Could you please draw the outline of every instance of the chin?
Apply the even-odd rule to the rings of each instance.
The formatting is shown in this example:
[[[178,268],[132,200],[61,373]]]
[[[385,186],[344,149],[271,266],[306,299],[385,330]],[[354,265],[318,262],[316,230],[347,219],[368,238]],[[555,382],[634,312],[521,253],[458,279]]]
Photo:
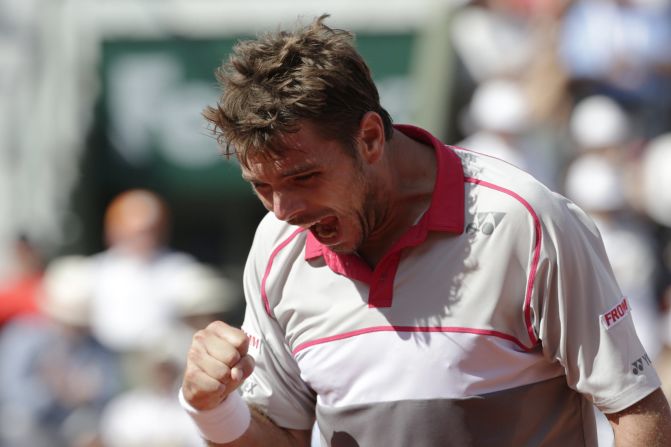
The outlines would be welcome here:
[[[341,241],[341,242],[330,247],[329,248],[334,252],[341,254],[352,254],[356,253],[359,248],[360,248],[361,244],[354,241]]]
[[[346,245],[339,244],[328,248],[330,248],[333,252],[340,254],[352,254],[356,252],[356,247],[354,247],[347,245]]]

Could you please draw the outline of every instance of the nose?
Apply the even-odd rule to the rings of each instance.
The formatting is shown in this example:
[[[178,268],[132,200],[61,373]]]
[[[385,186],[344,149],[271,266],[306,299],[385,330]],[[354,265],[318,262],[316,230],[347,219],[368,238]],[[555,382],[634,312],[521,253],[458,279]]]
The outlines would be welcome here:
[[[306,203],[302,198],[297,195],[279,191],[274,191],[273,196],[272,210],[277,218],[283,221],[290,221],[297,218],[300,214],[304,212],[306,208]]]

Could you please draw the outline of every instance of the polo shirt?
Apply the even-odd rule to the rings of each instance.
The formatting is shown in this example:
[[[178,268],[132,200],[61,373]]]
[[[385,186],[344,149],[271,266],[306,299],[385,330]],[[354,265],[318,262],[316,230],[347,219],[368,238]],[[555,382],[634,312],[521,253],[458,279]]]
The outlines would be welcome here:
[[[484,446],[519,445],[570,446],[597,445],[592,404],[607,413],[625,409],[661,385],[635,332],[628,302],[618,288],[595,225],[576,205],[542,185],[530,175],[498,159],[445,145],[422,129],[410,126],[395,126],[401,133],[435,148],[437,175],[430,207],[371,270],[356,254],[339,254],[320,244],[309,231],[287,224],[268,214],[258,227],[243,276],[247,304],[243,330],[250,336],[250,353],[256,360],[256,369],[240,389],[247,402],[260,408],[279,426],[295,429],[310,429],[316,416],[324,446]]]

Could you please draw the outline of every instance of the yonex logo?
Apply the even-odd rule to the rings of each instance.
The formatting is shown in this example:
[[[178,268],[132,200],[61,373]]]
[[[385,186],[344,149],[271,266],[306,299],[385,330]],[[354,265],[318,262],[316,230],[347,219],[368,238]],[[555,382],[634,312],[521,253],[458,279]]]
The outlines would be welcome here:
[[[473,222],[468,223],[466,230],[469,233],[480,232],[488,236],[492,234],[505,215],[505,213],[499,212],[480,212],[475,214],[475,218]]]
[[[635,361],[631,363],[632,367],[632,370],[633,374],[637,375],[644,370],[644,369],[646,365],[648,366],[652,364],[651,360],[647,354],[644,354],[644,355]]]

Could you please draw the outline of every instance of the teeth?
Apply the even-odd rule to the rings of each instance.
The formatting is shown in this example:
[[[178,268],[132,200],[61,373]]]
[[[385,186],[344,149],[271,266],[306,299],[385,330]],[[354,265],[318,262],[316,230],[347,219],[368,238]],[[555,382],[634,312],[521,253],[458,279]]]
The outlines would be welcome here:
[[[338,236],[338,231],[337,218],[334,216],[329,216],[320,220],[313,225],[312,228],[313,231],[316,236],[323,240],[327,240],[332,239]]]
[[[330,227],[326,227],[319,225],[316,228],[317,234],[322,238],[328,238],[336,235],[336,231],[335,228],[328,226]]]

